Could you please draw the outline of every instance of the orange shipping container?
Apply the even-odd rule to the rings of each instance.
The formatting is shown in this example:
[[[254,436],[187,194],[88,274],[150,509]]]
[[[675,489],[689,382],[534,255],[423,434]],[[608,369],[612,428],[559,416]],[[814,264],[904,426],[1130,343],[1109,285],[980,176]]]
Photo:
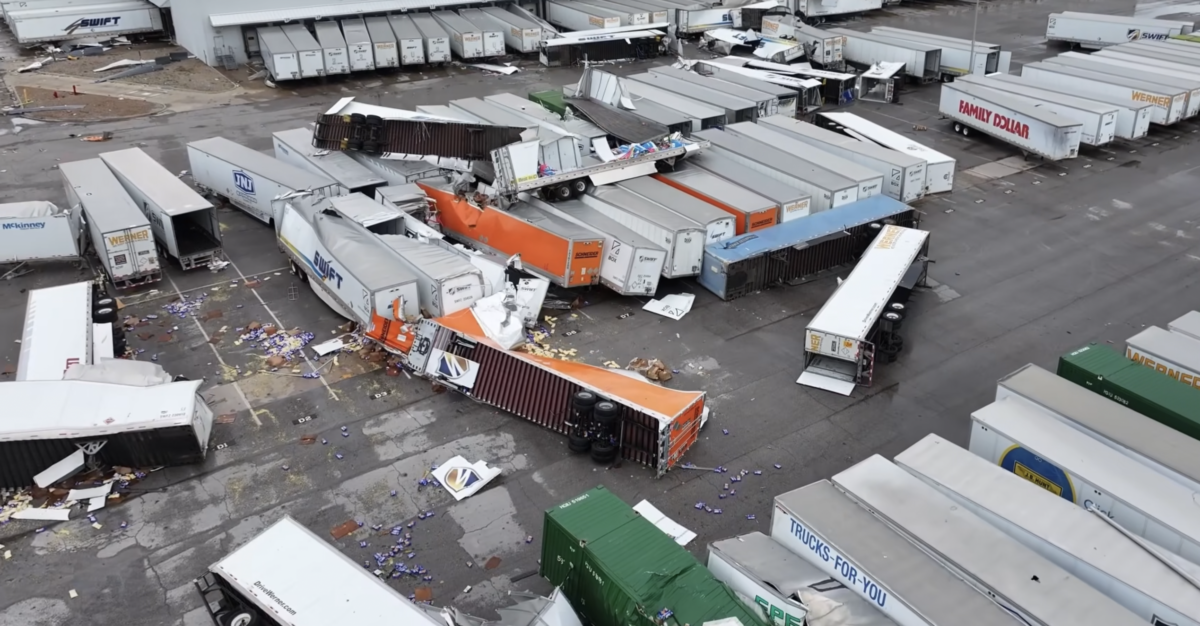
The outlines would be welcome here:
[[[780,208],[778,204],[750,190],[705,171],[694,168],[653,176],[658,180],[721,209],[736,218],[736,234],[740,235],[772,226],[779,222]]]
[[[507,212],[490,206],[481,208],[458,196],[444,184],[419,181],[418,185],[436,202],[439,220],[448,235],[465,243],[505,256],[520,254],[523,266],[562,287],[574,287],[598,284],[603,250],[604,237],[576,224],[549,214],[523,202],[515,203]]]

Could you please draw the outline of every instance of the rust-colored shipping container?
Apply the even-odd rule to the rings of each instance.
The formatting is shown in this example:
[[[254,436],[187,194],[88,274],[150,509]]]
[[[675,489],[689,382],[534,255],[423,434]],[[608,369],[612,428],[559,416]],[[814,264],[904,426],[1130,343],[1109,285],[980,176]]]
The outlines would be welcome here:
[[[507,256],[520,253],[524,267],[546,278],[555,284],[564,287],[588,286],[599,283],[604,241],[603,236],[583,227],[522,202],[515,203],[506,212],[489,206],[482,208],[457,195],[444,184],[421,181],[417,184],[435,201],[441,226],[451,237],[469,245]]]
[[[468,360],[462,380],[470,380],[470,387],[459,385],[459,392],[564,435],[568,433],[574,395],[580,390],[588,390],[621,406],[618,434],[620,457],[654,468],[659,476],[676,465],[697,439],[704,414],[706,396],[705,392],[672,390],[602,367],[539,356],[516,350],[505,350],[487,338],[471,310],[467,309],[435,320],[421,320],[407,362],[419,372],[426,371],[430,356],[439,351]]]

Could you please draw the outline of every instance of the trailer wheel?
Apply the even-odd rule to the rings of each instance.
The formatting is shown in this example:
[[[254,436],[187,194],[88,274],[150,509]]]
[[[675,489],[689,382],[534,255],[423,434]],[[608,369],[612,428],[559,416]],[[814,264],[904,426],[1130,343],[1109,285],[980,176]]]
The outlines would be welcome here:
[[[115,301],[112,297],[106,296],[98,296],[93,303],[93,308],[106,307],[110,307],[115,306]]]
[[[220,626],[256,626],[260,623],[254,613],[247,610],[237,610],[217,615],[217,621]]]
[[[368,154],[379,154],[381,151],[381,147],[379,143],[375,141],[365,141],[362,146],[362,151]]]
[[[570,181],[570,185],[575,196],[583,195],[589,190],[590,184],[587,178],[581,178]]]
[[[961,131],[962,135],[965,137],[970,136],[970,127],[966,125],[963,125]]]
[[[350,139],[347,143],[347,149],[354,151],[361,151],[363,148],[363,144],[362,140],[356,139]]]
[[[955,122],[953,125],[953,129],[955,133],[962,133],[963,126],[961,123]]]
[[[572,190],[570,184],[562,184],[554,187],[552,193],[555,201],[562,201],[569,200],[572,196]]]
[[[616,459],[617,453],[616,447],[607,440],[593,442],[591,449],[591,457],[593,461],[599,464],[607,464],[612,462]]]
[[[615,425],[619,417],[619,409],[617,405],[610,401],[601,401],[595,405],[593,413],[593,420],[601,427],[611,431],[613,426]]]
[[[355,125],[359,125],[367,123],[367,118],[365,115],[358,113],[353,113],[350,117],[351,124]]]
[[[115,308],[110,306],[111,307],[101,307],[94,310],[93,315],[93,322],[102,324],[111,323],[115,323],[117,320],[117,313]]]
[[[572,432],[569,436],[568,447],[571,452],[580,454],[588,452],[591,446],[591,441],[585,436]]]
[[[367,125],[373,127],[382,127],[384,123],[383,119],[379,116],[375,115],[367,115],[365,120]]]

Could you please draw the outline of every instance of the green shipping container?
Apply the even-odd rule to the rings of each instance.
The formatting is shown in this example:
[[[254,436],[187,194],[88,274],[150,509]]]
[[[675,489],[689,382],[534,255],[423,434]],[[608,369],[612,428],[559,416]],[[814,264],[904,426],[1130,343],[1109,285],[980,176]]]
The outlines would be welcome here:
[[[527,96],[530,100],[555,113],[561,116],[565,115],[567,110],[562,90],[547,90],[545,91],[532,92]]]
[[[1057,372],[1059,376],[1093,391],[1195,439],[1200,440],[1200,390],[1175,380],[1166,375],[1132,361],[1109,347],[1093,344],[1064,355],[1060,358]]]
[[[657,626],[656,616],[665,608],[674,615],[663,623],[670,626],[699,625],[709,621],[736,616],[744,626],[766,626],[760,617],[743,604],[729,588],[712,577],[709,571],[671,538],[602,486],[545,512],[541,574],[560,588],[588,624],[595,626]]]

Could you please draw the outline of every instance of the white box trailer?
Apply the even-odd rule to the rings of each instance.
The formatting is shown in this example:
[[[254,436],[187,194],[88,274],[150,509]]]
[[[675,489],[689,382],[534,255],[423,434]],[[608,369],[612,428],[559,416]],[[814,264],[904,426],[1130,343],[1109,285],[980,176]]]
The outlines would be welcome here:
[[[94,249],[107,275],[117,288],[126,288],[161,280],[162,272],[149,219],[139,209],[114,175],[99,158],[63,163],[59,166],[71,211],[81,211]]]
[[[337,182],[278,160],[272,157],[221,137],[189,142],[187,148],[191,174],[196,185],[203,193],[214,193],[266,224],[276,225],[284,201],[305,204],[311,204],[323,198],[341,194]]]
[[[764,15],[762,21],[761,33],[763,37],[784,41],[794,40],[800,43],[809,61],[825,66],[839,65],[843,60],[843,45],[844,37],[808,25],[789,15]]]
[[[1179,335],[1158,327],[1150,326],[1127,340],[1125,352],[1126,357],[1134,361],[1187,385],[1200,389],[1200,341],[1184,336]]]
[[[545,4],[547,13],[546,18],[551,24],[574,31],[614,28],[621,26],[621,21],[618,16],[605,13],[582,6],[575,2],[561,1],[563,2],[550,1]]]
[[[189,186],[139,148],[130,148],[112,152],[102,153],[98,156],[111,171],[134,202],[148,218],[158,244],[158,250],[177,261],[183,270],[206,267],[223,257],[221,231],[216,207],[198,194]]]
[[[635,13],[644,13],[646,16],[646,24],[670,24],[673,17],[677,11],[669,10],[663,6],[658,6],[644,2],[643,0],[603,0],[603,6],[607,6],[622,7]]]
[[[515,14],[498,7],[485,7],[480,9],[484,17],[492,22],[494,28],[501,30],[508,46],[519,53],[530,53],[538,51],[540,42],[545,38],[540,26]]]
[[[346,74],[350,72],[349,58],[347,45],[337,21],[316,21],[314,25],[314,31],[322,49],[325,71],[326,75]]]
[[[796,0],[795,5],[796,10],[808,18],[823,18],[832,16],[866,12],[881,9],[885,0],[837,0],[833,2],[826,0]],[[825,21],[821,19],[817,21]]]
[[[639,106],[641,102],[650,102],[679,113],[691,120],[692,124],[692,132],[712,128],[719,128],[725,124],[725,114],[724,110],[653,85],[631,81],[624,81],[625,85],[630,93],[635,106]]]
[[[1200,312],[1196,311],[1190,311],[1190,312],[1178,318],[1170,323],[1168,328],[1171,332],[1189,337],[1200,341]]]
[[[1101,57],[1112,57],[1116,55],[1120,55],[1141,61],[1150,65],[1158,65],[1180,69],[1197,69],[1199,63],[1195,54],[1188,52],[1180,52],[1173,49],[1163,50],[1152,44],[1134,43],[1107,48],[1092,54]]]
[[[413,321],[420,316],[420,288],[417,278],[374,234],[342,215],[287,203],[284,208],[278,235],[281,249],[292,263],[292,271],[308,284],[319,298],[339,314],[372,329],[377,320]]]
[[[376,68],[391,68],[400,66],[399,49],[396,37],[387,18],[385,17],[378,16],[365,18],[366,27],[372,43],[373,56]]]
[[[299,79],[301,75],[300,63],[297,51],[281,28],[277,26],[269,26],[256,29],[262,58],[272,80],[278,81]]]
[[[894,323],[902,318],[889,304],[906,300],[908,292],[925,280],[929,232],[895,225],[886,225],[880,231],[854,268],[807,325],[804,352],[804,370],[797,383],[849,396],[855,385],[871,385],[877,357],[897,353],[901,346],[887,342],[880,335],[880,323]]]
[[[590,229],[605,237],[604,251],[600,269],[600,283],[622,296],[654,296],[667,259],[667,251],[660,246],[587,204],[579,200],[550,203],[531,198],[530,203],[542,210]]]
[[[389,24],[396,39],[399,52],[400,65],[419,65],[425,63],[425,40],[409,15],[396,14],[387,16]]]
[[[726,127],[726,132],[754,140],[775,147],[809,163],[813,166],[829,173],[847,178],[855,182],[858,187],[857,199],[860,200],[882,194],[884,190],[883,174],[874,170],[798,140],[772,126],[747,123],[739,123]]]
[[[924,551],[896,532],[869,511],[852,501],[827,480],[820,480],[805,487],[775,496],[771,522],[771,538],[789,551],[801,557],[867,601],[899,626],[1013,626],[1013,615],[944,567]]]
[[[350,157],[346,152],[323,150],[319,150],[313,147],[313,131],[310,126],[272,133],[275,158],[280,161],[314,173],[334,181],[338,184],[339,196],[359,192],[371,195],[375,188],[386,185],[387,181]]]
[[[1197,59],[1200,55],[1200,48],[1193,44],[1176,40],[1161,41],[1136,41],[1115,46],[1110,49],[1121,51],[1135,51],[1140,50],[1150,52],[1157,52],[1167,55],[1178,57],[1181,63]]]
[[[861,141],[878,145],[899,152],[923,159],[926,163],[926,193],[939,193],[952,191],[956,164],[955,159],[855,114],[847,112],[830,112],[817,114],[821,125]]]
[[[714,69],[711,64],[704,64],[702,74],[744,89],[767,93],[777,99],[776,114],[794,117],[802,108],[800,104],[800,89],[769,82],[753,75],[755,71],[737,67],[717,65]]]
[[[729,586],[748,607],[762,612],[771,624],[781,626],[822,625],[828,607],[838,607],[831,612],[846,623],[858,626],[896,626],[874,604],[840,584],[830,584],[829,575],[802,558],[788,551],[770,537],[757,531],[708,544],[706,566],[715,578]],[[804,621],[811,609],[812,620]]]
[[[371,573],[287,515],[208,568],[209,573],[193,581],[215,624],[259,624],[269,620],[284,626],[319,626],[345,622],[347,607],[353,607],[355,619],[364,624],[382,624],[393,622],[407,626],[439,626],[439,622]]]
[[[617,187],[645,198],[704,226],[706,230],[705,246],[715,244],[733,238],[736,233],[735,217],[712,205],[649,176],[642,176],[615,183]]]
[[[488,57],[501,56],[505,54],[505,38],[506,30],[498,25],[479,9],[460,9],[457,14],[477,29],[480,33],[482,38],[483,56]]]
[[[1027,403],[1124,455],[1200,494],[1200,440],[1179,436],[1179,432],[1101,395],[1073,383],[1035,365],[1028,364],[998,381],[995,399],[999,402],[1009,399]]]
[[[571,0],[571,4],[577,8],[589,13],[605,17],[617,17],[621,26],[643,26],[650,23],[649,14],[643,11],[636,11],[628,7],[606,3],[604,0]]]
[[[1072,98],[1113,107],[1117,112],[1115,128],[1115,136],[1124,139],[1137,139],[1147,135],[1151,119],[1152,105],[1127,101],[1105,94],[1090,93],[1082,96],[1067,88],[1055,88],[1049,85],[1036,83],[1025,77],[1002,74],[996,74],[988,77],[999,83],[1006,83],[1010,86],[1018,86],[1037,89],[1046,92],[1068,96]]]
[[[367,155],[360,152],[351,151],[343,153],[386,181],[388,185],[408,184],[421,180],[443,177],[445,172],[436,165],[420,160],[409,160],[387,159],[373,155]]]
[[[711,151],[803,191],[811,195],[810,211],[814,213],[853,202],[858,200],[859,184],[845,177],[832,174],[775,147],[747,138],[718,130],[704,130],[692,135],[697,138],[710,141]]]
[[[323,48],[303,24],[285,24],[280,27],[282,31],[296,51],[300,73],[300,78],[305,78],[321,76],[326,74]]]
[[[366,71],[375,69],[374,48],[369,32],[364,21],[361,17],[340,20],[340,24],[347,46],[348,63],[351,71]]]
[[[638,82],[654,86],[666,91],[725,110],[725,124],[730,124],[742,121],[753,121],[758,118],[759,104],[755,101],[707,86],[703,86],[673,77],[649,72],[627,76],[625,83]]]
[[[1193,491],[1023,402],[1006,400],[993,403],[973,413],[969,448],[971,452],[1085,509],[1096,511],[1131,533],[1191,562],[1200,564],[1200,516],[1196,515]]]
[[[779,222],[780,206],[775,202],[761,195],[747,187],[745,182],[736,184],[700,168],[678,168],[674,171],[654,175],[654,178],[720,209],[735,218],[736,235],[740,235],[772,227]]]
[[[858,140],[809,123],[783,116],[772,116],[760,120],[759,124],[786,135],[791,138],[870,169],[883,176],[883,191],[888,196],[906,203],[913,202],[924,196],[927,175],[926,162],[922,159]]]
[[[956,41],[925,36],[922,32],[904,31],[900,32],[871,29],[871,35],[880,35],[897,40],[928,44],[942,50],[942,79],[944,80],[969,74],[988,74],[1000,71],[1000,52],[978,45],[974,46],[974,59],[971,58],[971,41]]]
[[[147,385],[86,380],[29,381],[0,384],[0,404],[7,409],[0,416],[0,453],[6,461],[0,468],[0,488],[15,489],[30,486],[38,474],[67,457],[75,456],[80,466],[85,462],[84,447],[99,464],[138,467],[172,466],[199,463],[206,457],[213,419],[212,412],[197,392],[203,381],[167,382]]]
[[[430,15],[442,26],[449,35],[449,42],[452,51],[464,60],[483,58],[485,54],[483,43],[483,35],[476,26],[451,11],[436,11]]]
[[[80,211],[59,207],[48,201],[28,201],[0,204],[0,264],[18,263],[32,261],[76,259],[81,257],[81,244],[82,222]]]
[[[424,38],[425,42],[425,58],[428,63],[446,63],[452,60],[450,37],[449,33],[429,14],[414,14],[410,17]]]
[[[1200,95],[1196,92],[1194,80],[1191,76],[1179,79],[1161,76],[1162,70],[1192,74],[1200,69],[1200,65],[1180,59],[1172,59],[1162,55],[1147,56],[1140,51],[1113,48],[1100,51],[1091,55],[1097,62],[1122,61],[1135,64],[1144,69],[1140,76],[1145,76],[1144,80],[1174,87],[1181,87],[1189,91],[1189,100],[1185,117],[1195,116],[1200,109],[1200,103],[1191,100],[1200,100]]]
[[[1092,93],[1109,95],[1138,103],[1147,103],[1153,106],[1151,117],[1152,124],[1171,125],[1183,119],[1188,107],[1188,92],[1182,89],[1151,82],[1145,79],[1124,78],[1116,70],[1099,72],[1066,65],[1039,62],[1026,64],[1022,68],[1022,76],[1038,84],[1055,85],[1061,88],[1068,88],[1085,97]]]
[[[932,433],[896,457],[895,464],[952,501],[959,507],[985,520],[1009,537],[1110,598],[1145,623],[1200,626],[1200,587],[1143,543],[1138,542],[1098,515],[1083,510],[1045,491],[1030,487],[1018,478]],[[1038,580],[1045,581],[1047,577],[1039,573]]]
[[[997,80],[990,77],[972,75],[961,77],[958,82],[977,85],[1003,93],[1016,100],[1048,110],[1064,117],[1081,123],[1080,143],[1088,145],[1097,146],[1109,144],[1116,137],[1117,111],[1115,107],[1060,94],[1033,86],[1021,85]]]
[[[1050,160],[1061,160],[1077,157],[1082,133],[1082,123],[1017,100],[1001,92],[963,82],[942,84],[938,111],[953,121],[954,130],[967,136],[973,129],[1015,146],[1024,152],[1038,155]]]
[[[668,279],[699,275],[707,234],[704,225],[668,209],[639,195],[611,185],[605,185],[593,189],[579,198],[586,205],[666,250],[667,254],[661,274]]]
[[[117,317],[115,305],[94,306],[93,282],[86,281],[29,291],[23,324],[17,368],[13,378],[17,381],[62,380],[66,371],[74,364],[94,364],[94,320],[105,319],[115,321]]]
[[[381,243],[396,254],[404,267],[416,277],[419,288],[420,308],[424,316],[432,318],[442,317],[470,307],[490,293],[490,286],[479,269],[472,265],[466,256],[452,252],[434,243],[422,242],[401,234],[377,235]]]
[[[953,572],[1015,615],[1020,622],[1050,626],[1098,625],[1117,626],[1135,626],[1145,623],[1113,600],[1009,536],[972,512],[959,507],[955,501],[879,455],[874,455],[831,478],[834,485]]]
[[[766,90],[758,89],[708,76],[703,76],[695,72],[668,66],[662,67],[650,68],[649,73],[673,78],[702,87],[754,102],[757,106],[757,111],[755,119],[779,113],[780,105],[779,99],[775,89]]]
[[[965,46],[969,49],[973,40],[946,36],[947,35],[936,34],[885,26],[873,26],[870,32],[882,34],[886,36],[900,37],[908,39],[918,38],[917,40],[935,43],[944,42],[959,47]],[[975,40],[974,44],[977,50],[981,49],[996,53],[997,57],[997,65],[987,73],[998,73],[1007,74],[1010,70],[1012,52],[1003,52],[1001,45]]]
[[[677,171],[686,171],[690,169],[700,169],[730,182],[752,190],[774,202],[779,208],[778,222],[783,223],[809,215],[811,211],[811,194],[803,191],[718,154],[709,151],[691,156],[681,167],[677,166]]]
[[[844,37],[843,56],[846,61],[861,67],[869,67],[881,61],[897,62],[905,65],[906,75],[923,82],[938,80],[942,74],[941,49],[936,46],[841,28],[831,28],[827,32]]]
[[[1074,12],[1063,12],[1049,14],[1046,31],[1046,40],[1059,41],[1077,44],[1083,48],[1095,49],[1140,39],[1164,39],[1182,32],[1181,24],[1138,17]]]
[[[8,11],[5,17],[18,43],[25,44],[87,38],[98,38],[105,39],[118,36],[161,31],[163,27],[160,8],[147,1],[141,0],[95,4],[81,4],[66,6],[42,7],[35,4],[29,8]]]

